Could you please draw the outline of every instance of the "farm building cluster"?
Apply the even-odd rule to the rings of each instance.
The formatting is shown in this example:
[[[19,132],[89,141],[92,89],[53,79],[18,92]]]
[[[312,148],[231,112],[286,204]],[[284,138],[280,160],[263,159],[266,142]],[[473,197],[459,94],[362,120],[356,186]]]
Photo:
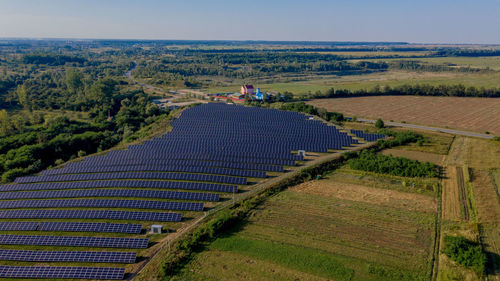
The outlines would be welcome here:
[[[224,93],[206,94],[210,97],[214,97],[216,100],[231,99],[229,100],[242,101],[248,99],[260,101],[265,100],[269,100],[274,98],[279,95],[277,92],[261,92],[260,88],[256,88],[252,85],[241,85],[240,92],[228,93]]]

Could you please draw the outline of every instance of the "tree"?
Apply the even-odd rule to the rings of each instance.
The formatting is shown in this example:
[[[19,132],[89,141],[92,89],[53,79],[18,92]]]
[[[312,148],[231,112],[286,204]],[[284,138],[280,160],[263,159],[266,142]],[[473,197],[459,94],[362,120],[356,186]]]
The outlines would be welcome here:
[[[385,127],[384,121],[383,120],[379,118],[376,122],[375,125],[376,128],[380,129]]]
[[[66,85],[70,91],[71,90],[74,94],[75,92],[83,90],[83,85],[84,87],[83,80],[83,74],[77,71],[73,70],[69,70],[66,72],[65,81]]]
[[[92,101],[96,102],[98,106],[109,105],[110,105],[113,93],[114,90],[117,83],[115,81],[108,79],[104,80],[101,80],[92,85],[88,94],[88,98]]]
[[[25,109],[29,109],[30,107],[29,98],[27,93],[26,88],[24,84],[20,85],[19,85],[16,90],[16,94],[18,99],[18,101]]]

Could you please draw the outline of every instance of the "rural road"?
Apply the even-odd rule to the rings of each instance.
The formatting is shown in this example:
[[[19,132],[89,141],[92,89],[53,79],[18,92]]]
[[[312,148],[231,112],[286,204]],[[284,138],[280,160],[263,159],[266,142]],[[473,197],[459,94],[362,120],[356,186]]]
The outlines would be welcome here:
[[[150,89],[159,89],[159,88],[149,85],[142,83],[134,79],[131,75],[132,71],[136,69],[137,65],[137,64],[134,60],[134,66],[124,74],[124,76],[142,87]]]
[[[487,139],[492,139],[495,137],[492,135],[484,134],[464,131],[449,129],[432,127],[420,125],[416,125],[404,123],[390,122],[386,122],[384,121],[385,124],[393,126],[402,127],[412,128],[431,131],[448,133],[457,135],[461,135],[465,136],[482,138]],[[374,123],[377,121],[371,119],[357,118],[357,121],[369,123]]]

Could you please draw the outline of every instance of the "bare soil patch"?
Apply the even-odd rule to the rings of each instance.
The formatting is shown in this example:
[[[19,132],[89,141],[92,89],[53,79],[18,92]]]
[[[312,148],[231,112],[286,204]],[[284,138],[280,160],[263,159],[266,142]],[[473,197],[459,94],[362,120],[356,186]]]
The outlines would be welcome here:
[[[303,183],[290,189],[293,191],[338,198],[340,199],[389,206],[396,208],[400,208],[414,211],[427,212],[435,212],[437,209],[437,204],[435,199],[425,195],[412,193],[408,193],[387,189],[383,189],[359,185],[328,180],[317,180]]]

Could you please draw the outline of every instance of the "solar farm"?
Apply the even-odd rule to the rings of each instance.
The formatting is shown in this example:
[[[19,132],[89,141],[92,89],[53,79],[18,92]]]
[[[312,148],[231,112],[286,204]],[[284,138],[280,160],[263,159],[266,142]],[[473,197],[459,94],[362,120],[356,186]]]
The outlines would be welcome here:
[[[140,258],[147,259],[152,253],[149,249],[164,242],[166,237],[205,212],[232,198],[233,194],[252,190],[252,186],[302,166],[315,157],[354,147],[364,142],[374,141],[385,136],[366,134],[360,131],[345,132],[342,128],[327,124],[301,113],[214,103],[187,108],[179,118],[171,122],[172,130],[162,136],[138,145],[129,146],[127,150],[115,150],[102,155],[90,156],[79,162],[68,163],[64,167],[44,171],[40,175],[20,177],[12,184],[0,185],[0,278],[47,279],[87,279],[120,280],[132,276],[132,267]],[[149,230],[152,224],[162,224],[165,234],[150,234]],[[306,156],[298,153],[305,150]]]

